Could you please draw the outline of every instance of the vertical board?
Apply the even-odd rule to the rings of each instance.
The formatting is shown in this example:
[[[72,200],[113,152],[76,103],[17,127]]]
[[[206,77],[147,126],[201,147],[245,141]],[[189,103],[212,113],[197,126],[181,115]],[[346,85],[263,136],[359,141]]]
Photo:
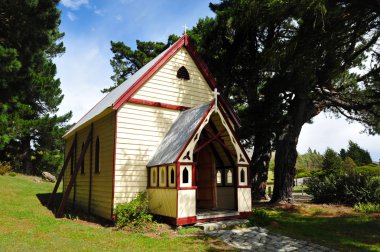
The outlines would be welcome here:
[[[208,102],[213,99],[213,94],[211,89],[198,69],[193,60],[185,48],[182,48],[147,81],[132,97],[133,98],[146,100],[155,102],[159,102],[173,105],[190,107],[194,107],[203,103]],[[185,80],[177,78],[177,71],[183,65],[188,71],[190,76],[190,80]]]
[[[178,117],[179,111],[145,105],[126,103],[118,110],[117,117],[116,155],[115,166],[115,186],[114,203],[116,204],[130,201],[140,192],[146,190],[147,182],[147,170],[146,166],[153,154],[175,120]]]
[[[178,216],[177,218],[191,217],[196,216],[196,192],[195,188],[190,190],[179,190],[178,193]]]
[[[250,212],[252,211],[251,198],[251,188],[237,188],[238,206],[238,212]]]

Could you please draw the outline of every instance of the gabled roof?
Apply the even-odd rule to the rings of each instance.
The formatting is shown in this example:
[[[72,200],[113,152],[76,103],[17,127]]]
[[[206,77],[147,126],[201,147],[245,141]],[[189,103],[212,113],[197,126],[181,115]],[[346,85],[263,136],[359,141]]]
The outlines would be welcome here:
[[[94,121],[99,117],[103,116],[108,113],[119,108],[132,97],[133,94],[177,52],[183,47],[185,47],[193,59],[199,70],[202,74],[212,90],[216,87],[216,81],[212,76],[206,65],[202,60],[192,44],[190,43],[187,35],[186,34],[175,43],[131,76],[124,82],[109,93],[86,114],[69,130],[64,135],[65,138],[72,134],[77,130],[89,124]],[[222,97],[221,102],[225,103],[227,110],[227,112],[235,123],[239,124],[238,118],[229,104]]]
[[[202,118],[206,115],[210,107],[213,103],[211,102],[200,105],[191,109],[181,112],[175,122],[174,122],[154,154],[152,158],[147,165],[148,167],[165,164],[170,164],[175,162],[183,147],[187,144],[188,140],[193,134],[197,127],[201,122]]]

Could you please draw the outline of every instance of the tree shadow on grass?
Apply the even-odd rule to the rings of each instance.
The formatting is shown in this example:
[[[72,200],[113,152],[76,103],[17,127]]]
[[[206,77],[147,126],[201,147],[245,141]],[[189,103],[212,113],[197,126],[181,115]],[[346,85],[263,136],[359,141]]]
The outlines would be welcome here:
[[[64,213],[64,218],[70,219],[84,224],[95,225],[99,225],[105,227],[111,227],[115,225],[112,221],[86,213],[86,212],[81,209],[77,208],[73,208],[70,204],[71,203],[67,203],[65,212]],[[62,200],[63,194],[64,193],[56,193],[51,207],[48,208],[48,204],[51,194],[52,193],[39,193],[41,194],[36,194],[36,196],[40,202],[42,206],[43,206],[49,209],[52,213],[54,216],[57,211],[59,207]]]

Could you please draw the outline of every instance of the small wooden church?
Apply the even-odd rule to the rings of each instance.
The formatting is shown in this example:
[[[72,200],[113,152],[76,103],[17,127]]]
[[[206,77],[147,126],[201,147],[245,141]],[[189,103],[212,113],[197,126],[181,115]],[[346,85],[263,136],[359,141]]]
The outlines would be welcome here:
[[[65,163],[52,195],[51,202],[61,180],[63,179],[63,198],[56,215],[61,217],[67,204],[86,210],[90,213],[110,220],[114,219],[114,209],[117,204],[129,202],[140,192],[147,191],[150,211],[170,223],[176,225],[182,225],[211,220],[242,217],[251,213],[251,196],[248,164],[250,160],[234,132],[239,125],[239,120],[231,107],[217,91],[216,82],[190,42],[188,36],[184,35],[174,44],[142,68],[101,100],[63,136],[65,143]]]

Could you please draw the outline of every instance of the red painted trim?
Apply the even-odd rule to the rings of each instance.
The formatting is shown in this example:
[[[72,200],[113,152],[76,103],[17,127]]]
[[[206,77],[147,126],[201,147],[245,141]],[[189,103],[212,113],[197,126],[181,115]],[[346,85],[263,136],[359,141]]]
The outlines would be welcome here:
[[[250,212],[239,212],[240,219],[241,218],[250,218],[248,217],[252,216],[252,212],[248,211]]]
[[[192,224],[197,222],[197,220],[196,216],[191,216],[193,217],[189,217],[177,218],[176,221],[176,225],[179,226],[185,225]]]
[[[245,186],[237,186],[237,188],[251,188],[251,186],[247,185]]]
[[[147,100],[132,98],[131,97],[128,101],[128,102],[143,105],[145,105],[157,107],[170,109],[177,110],[181,111],[189,109],[190,107],[174,105],[165,103],[149,101]]]
[[[196,179],[196,168],[194,163],[192,166],[192,187],[195,187],[196,190],[197,187],[195,182],[197,181],[195,181]]]
[[[116,150],[117,126],[117,122],[118,124],[117,115],[117,111],[116,110],[114,114],[115,116],[114,140],[114,148],[113,163],[113,167],[112,184],[112,192],[111,209],[111,219],[114,218],[114,205],[115,187],[115,179],[116,161]]]
[[[180,162],[176,162],[176,189],[177,189],[176,192],[176,217],[178,217],[178,206],[179,208],[178,199],[179,198],[178,193],[179,193],[178,190],[180,186]]]
[[[166,187],[169,188],[169,167],[167,164],[165,170],[166,168]]]
[[[176,175],[176,188],[179,189],[180,187],[180,162],[177,162],[176,167],[176,172],[177,170]]]
[[[233,219],[237,219],[242,218],[242,217],[239,212],[239,215],[234,216],[220,217],[216,218],[212,218],[202,219],[198,220],[196,216],[187,217],[179,218],[176,219],[176,224],[177,226],[186,225],[197,223],[207,222],[212,221],[220,221]],[[246,212],[242,212],[244,217],[244,213]]]
[[[203,116],[203,117],[199,123],[196,128],[191,135],[184,146],[183,145],[182,149],[179,154],[176,158],[177,159],[174,159],[178,161],[188,145],[189,145],[190,141],[191,141],[198,130],[208,115],[210,111],[215,103],[215,100],[213,100],[210,104],[209,108],[207,110]]]
[[[166,223],[177,226],[187,225],[191,224],[198,223],[213,221],[218,221],[234,219],[249,218],[252,214],[252,212],[239,212],[239,214],[235,216],[222,217],[216,218],[211,218],[198,220],[196,216],[185,217],[181,218],[177,218],[154,214],[155,217],[160,220]]]
[[[224,113],[222,109],[219,109],[219,110],[225,119],[226,123],[233,135],[241,150],[242,150],[243,154],[245,157],[247,162],[249,163],[250,161],[250,159],[247,154],[245,150],[242,146],[240,142],[240,140],[236,135],[234,130],[230,123],[229,124],[228,118]],[[237,163],[240,162],[238,161],[240,157],[237,157]],[[240,165],[238,164],[237,164],[235,165]],[[219,103],[218,106],[219,108]]]
[[[233,169],[233,181],[234,185],[233,183],[234,189],[234,206],[237,212],[238,208],[238,181],[239,183],[238,176],[238,166],[235,166]]]
[[[190,187],[181,187],[177,189],[179,190],[196,190],[197,188],[197,186],[192,186]]]
[[[194,162],[180,162],[180,165],[193,165],[196,163]]]
[[[184,45],[186,35],[185,35],[172,45],[164,55],[147,71],[122,95],[117,99],[113,106],[113,109],[118,109],[123,104],[130,99],[133,94],[166,62]]]

